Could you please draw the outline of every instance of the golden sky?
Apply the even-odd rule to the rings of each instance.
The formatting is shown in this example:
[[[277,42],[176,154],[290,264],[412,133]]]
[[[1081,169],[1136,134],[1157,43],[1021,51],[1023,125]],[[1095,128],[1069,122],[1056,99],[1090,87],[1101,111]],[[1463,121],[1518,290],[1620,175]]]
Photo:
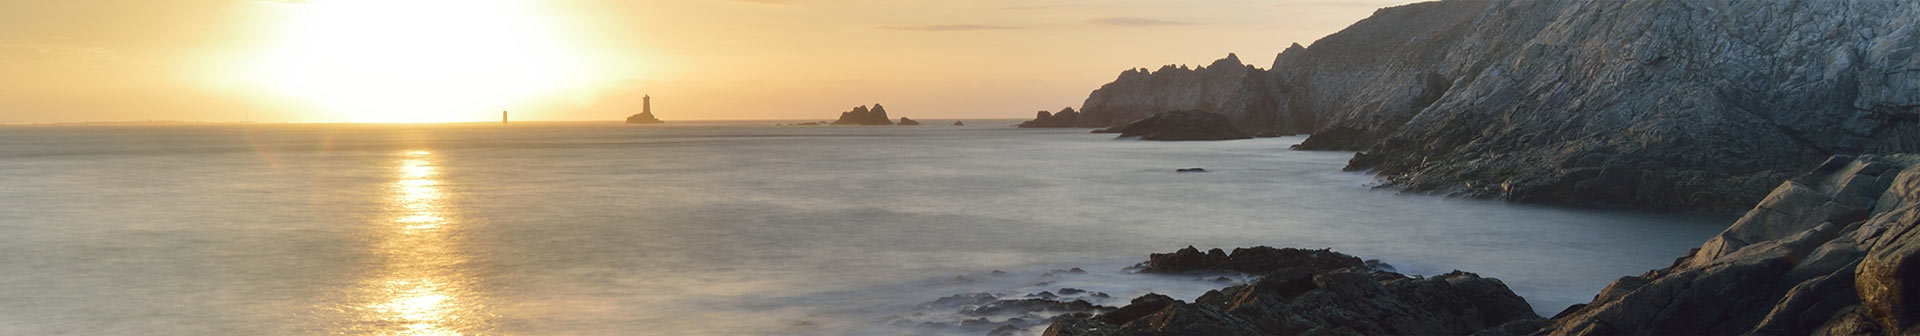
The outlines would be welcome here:
[[[1173,64],[1201,65],[1235,51],[1247,63],[1266,68],[1274,55],[1291,43],[1307,44],[1385,7],[1411,0],[660,0],[0,0],[0,117],[0,123],[143,120],[337,122],[488,121],[511,109],[516,120],[618,120],[638,111],[641,95],[653,95],[655,112],[665,120],[830,119],[856,105],[884,103],[892,115],[919,118],[1023,118],[1037,111],[1079,105],[1089,92],[1128,69]]]

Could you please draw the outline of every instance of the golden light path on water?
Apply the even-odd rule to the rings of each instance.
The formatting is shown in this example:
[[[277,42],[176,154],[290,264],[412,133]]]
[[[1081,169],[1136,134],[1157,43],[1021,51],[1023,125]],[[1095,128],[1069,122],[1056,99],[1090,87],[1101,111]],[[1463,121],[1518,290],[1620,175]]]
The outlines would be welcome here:
[[[338,332],[351,334],[406,335],[461,335],[484,333],[491,328],[485,305],[472,289],[476,279],[462,267],[468,260],[460,250],[455,210],[450,204],[431,151],[409,150],[400,153],[389,211],[373,227],[377,229],[374,254],[385,260],[376,273],[359,284],[354,291],[358,299],[347,309],[354,312],[352,319],[359,322]]]

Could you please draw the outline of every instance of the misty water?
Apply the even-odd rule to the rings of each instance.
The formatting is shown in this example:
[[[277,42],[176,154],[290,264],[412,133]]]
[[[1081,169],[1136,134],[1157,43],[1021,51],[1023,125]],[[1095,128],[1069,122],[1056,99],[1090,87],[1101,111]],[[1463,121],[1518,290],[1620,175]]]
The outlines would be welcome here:
[[[1330,249],[1391,264],[1405,274],[1433,275],[1459,269],[1501,279],[1545,315],[1586,300],[1612,279],[1664,266],[1730,223],[1729,216],[1573,210],[1372,190],[1372,176],[1339,170],[1352,153],[1287,151],[1304,137],[1173,143],[1117,140],[1080,129],[1014,129],[1005,121],[968,120],[969,128],[930,119],[921,127],[775,127],[774,121],[630,126],[608,123],[417,125],[0,126],[0,334],[159,335],[376,334],[691,335],[786,334],[983,334],[983,330],[910,328],[901,325],[959,319],[922,306],[939,297],[975,291],[1009,296],[1070,286],[1113,294],[1094,303],[1116,305],[1151,290],[1187,300],[1225,284],[1189,277],[1129,274],[1122,269],[1153,254],[1187,247],[1275,246]],[[1078,266],[1088,274],[1044,274]],[[1205,167],[1208,173],[1173,173],[1187,167]]]

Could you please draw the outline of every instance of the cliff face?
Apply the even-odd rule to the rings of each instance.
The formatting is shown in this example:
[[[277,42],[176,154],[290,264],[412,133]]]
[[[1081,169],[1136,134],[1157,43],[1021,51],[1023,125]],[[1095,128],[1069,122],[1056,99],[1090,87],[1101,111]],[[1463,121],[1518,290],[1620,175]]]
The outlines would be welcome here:
[[[1226,115],[1241,131],[1258,134],[1313,133],[1298,150],[1366,150],[1348,169],[1371,169],[1399,188],[1541,203],[1630,206],[1660,209],[1739,209],[1761,198],[1772,185],[1832,154],[1920,152],[1920,27],[1920,2],[1885,0],[1837,1],[1639,0],[1449,0],[1387,8],[1308,47],[1294,46],[1277,56],[1270,71],[1245,66],[1232,56],[1196,70],[1167,66],[1158,71],[1130,70],[1089,96],[1075,125],[1082,127],[1112,127],[1170,110],[1195,109]]]
[[[1807,175],[1782,184],[1730,228],[1672,266],[1614,282],[1590,303],[1564,311],[1545,331],[1555,335],[1617,335],[1666,334],[1721,335],[1748,334],[1771,335],[1849,335],[1872,334],[1900,335],[1920,332],[1920,258],[1920,167],[1920,156],[1837,157]]]
[[[1541,1],[1507,0],[1424,3],[1380,10],[1374,16],[1308,47],[1287,50],[1276,59],[1272,78],[1286,93],[1278,97],[1279,115],[1310,114],[1318,126],[1300,149],[1366,149],[1349,169],[1372,169],[1398,187],[1532,202],[1570,204],[1618,204],[1667,209],[1735,209],[1758,200],[1770,186],[1832,154],[1911,152],[1920,148],[1920,32],[1915,29],[1920,3],[1905,1],[1855,1],[1609,0]]]
[[[1243,132],[1266,134],[1271,133],[1296,133],[1310,131],[1313,126],[1310,119],[1278,118],[1275,96],[1281,92],[1266,71],[1245,64],[1234,54],[1206,66],[1193,69],[1168,65],[1156,71],[1137,69],[1124,72],[1114,81],[1091,93],[1083,104],[1074,126],[1099,128],[1118,126],[1143,119],[1157,113],[1180,110],[1198,110],[1224,115]]]

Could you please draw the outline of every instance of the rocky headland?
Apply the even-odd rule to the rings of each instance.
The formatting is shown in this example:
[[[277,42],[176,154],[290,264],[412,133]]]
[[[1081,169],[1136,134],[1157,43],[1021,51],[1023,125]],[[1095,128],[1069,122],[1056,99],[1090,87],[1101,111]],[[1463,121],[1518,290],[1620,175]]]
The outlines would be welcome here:
[[[850,111],[842,113],[838,119],[829,125],[894,125],[883,106],[879,104],[874,104],[871,109],[865,106],[858,106]]]
[[[1769,188],[1835,154],[1872,154],[1920,151],[1920,28],[1920,3],[1908,1],[1777,1],[1447,0],[1387,8],[1308,47],[1296,45],[1279,54],[1268,71],[1244,65],[1233,55],[1204,67],[1165,66],[1156,71],[1130,70],[1090,94],[1073,124],[1077,127],[1115,127],[1165,111],[1195,109],[1225,115],[1241,132],[1259,134],[1312,133],[1298,149],[1365,151],[1347,168],[1372,171],[1397,188],[1534,203],[1667,209],[1737,210],[1759,201]]]

